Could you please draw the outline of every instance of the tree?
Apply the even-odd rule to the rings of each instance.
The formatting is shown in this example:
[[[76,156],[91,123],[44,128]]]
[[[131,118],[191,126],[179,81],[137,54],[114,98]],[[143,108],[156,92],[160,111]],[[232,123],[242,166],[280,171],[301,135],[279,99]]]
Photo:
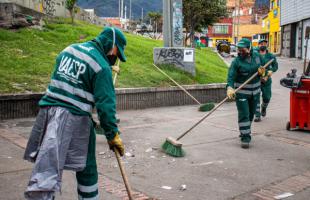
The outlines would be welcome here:
[[[184,23],[184,27],[186,30],[185,45],[188,39],[190,39],[192,45],[195,32],[201,32],[202,29],[207,27],[218,21],[220,17],[226,17],[227,15],[226,0],[183,0],[183,7]]]
[[[76,5],[77,0],[66,0],[66,10],[67,8],[70,14],[72,25],[74,22],[75,8],[76,8],[75,3]]]
[[[148,15],[147,15],[151,22],[152,27],[153,31],[153,35],[152,33],[154,39],[158,39],[160,36],[157,37],[156,34],[157,36],[158,31],[161,32],[162,32],[162,27],[163,21],[162,14],[158,12],[149,12]]]

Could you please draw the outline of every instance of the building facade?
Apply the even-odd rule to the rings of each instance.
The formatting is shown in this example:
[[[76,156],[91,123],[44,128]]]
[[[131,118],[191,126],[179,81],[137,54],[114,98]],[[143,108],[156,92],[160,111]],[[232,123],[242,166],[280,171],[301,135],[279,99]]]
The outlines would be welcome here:
[[[280,21],[282,38],[281,41],[281,55],[288,57],[305,58],[305,53],[306,40],[305,37],[306,28],[310,26],[310,0],[280,0]],[[310,57],[310,44],[308,41],[308,53],[306,57],[308,60]]]
[[[219,41],[223,41],[224,40],[229,42],[232,43],[232,28],[233,30],[232,18],[222,18],[224,19],[220,19],[218,23],[216,23],[212,26],[208,27],[208,32],[207,30],[206,38],[208,38],[208,46],[211,47],[215,47],[217,42]]]
[[[260,35],[260,39],[264,39],[268,40],[269,50],[272,53],[280,53],[281,47],[281,36],[280,15],[280,0],[271,0],[270,3],[269,11],[267,15],[263,17],[262,22],[262,32]]]

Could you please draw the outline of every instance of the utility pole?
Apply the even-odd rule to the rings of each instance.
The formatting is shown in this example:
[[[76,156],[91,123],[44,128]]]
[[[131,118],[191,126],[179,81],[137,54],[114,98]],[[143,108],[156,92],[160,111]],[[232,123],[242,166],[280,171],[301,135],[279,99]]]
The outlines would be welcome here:
[[[119,0],[119,18],[121,18],[121,0]]]
[[[232,33],[234,43],[237,44],[236,35],[236,23],[237,9],[237,0],[235,0],[235,4],[233,14],[233,35]]]
[[[143,22],[144,17],[143,10],[143,6],[142,9],[141,19]]]
[[[238,20],[237,24],[238,22],[237,26],[238,24],[237,29],[237,40],[239,40],[239,35],[240,21],[240,8],[241,0],[239,0],[238,9]]]
[[[127,19],[127,6],[125,4],[125,17],[124,17],[126,21]]]
[[[132,0],[130,0],[130,9],[129,20],[133,19],[132,18]]]
[[[124,17],[124,0],[121,0],[121,19],[125,18]]]

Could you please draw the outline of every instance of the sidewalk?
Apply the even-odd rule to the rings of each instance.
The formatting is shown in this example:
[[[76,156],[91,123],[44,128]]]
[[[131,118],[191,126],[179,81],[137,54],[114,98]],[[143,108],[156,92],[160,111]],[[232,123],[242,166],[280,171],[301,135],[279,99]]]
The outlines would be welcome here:
[[[302,61],[279,58],[279,71],[274,74],[273,85],[273,98],[266,117],[262,122],[253,124],[254,135],[252,147],[248,150],[240,149],[237,122],[237,110],[234,102],[227,103],[223,106],[182,140],[187,155],[183,158],[171,158],[160,151],[160,146],[167,136],[177,137],[202,117],[205,113],[197,112],[197,106],[172,107],[120,112],[117,116],[121,119],[120,128],[127,152],[134,156],[125,156],[124,163],[132,186],[136,192],[140,192],[140,199],[187,200],[209,200],[236,199],[240,200],[271,199],[275,196],[287,192],[294,193],[292,197],[286,198],[292,200],[308,200],[310,195],[310,132],[293,131],[289,132],[284,129],[289,118],[289,89],[280,86],[279,81],[291,68],[295,67],[302,72]],[[23,192],[31,172],[32,165],[22,160],[23,146],[27,140],[34,119],[19,119],[0,122],[0,200],[18,200],[23,199]],[[100,175],[100,186],[101,199],[110,200],[124,199],[125,191],[119,192],[122,188],[122,181],[116,161],[105,140],[102,136],[97,136],[97,158]],[[63,179],[63,194],[57,199],[70,200],[77,199],[73,172],[66,172]],[[181,185],[186,185],[186,190],[180,190]],[[170,190],[165,189],[161,186],[170,186]]]

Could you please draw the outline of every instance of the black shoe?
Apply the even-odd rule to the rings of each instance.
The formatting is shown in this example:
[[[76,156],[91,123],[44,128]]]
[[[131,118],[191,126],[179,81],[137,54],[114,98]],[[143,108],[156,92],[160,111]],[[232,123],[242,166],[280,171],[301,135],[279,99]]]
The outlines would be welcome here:
[[[246,149],[248,149],[250,145],[250,143],[249,142],[245,142],[241,141],[241,148]]]
[[[246,149],[248,149],[250,146],[251,139],[251,135],[246,134],[248,135],[243,135],[239,136],[241,137],[241,148]]]
[[[118,124],[120,123],[120,119],[118,117],[116,120],[117,125]]]
[[[266,107],[262,107],[261,112],[261,114],[264,118],[266,115]]]
[[[261,122],[261,117],[255,117],[254,122]]]

